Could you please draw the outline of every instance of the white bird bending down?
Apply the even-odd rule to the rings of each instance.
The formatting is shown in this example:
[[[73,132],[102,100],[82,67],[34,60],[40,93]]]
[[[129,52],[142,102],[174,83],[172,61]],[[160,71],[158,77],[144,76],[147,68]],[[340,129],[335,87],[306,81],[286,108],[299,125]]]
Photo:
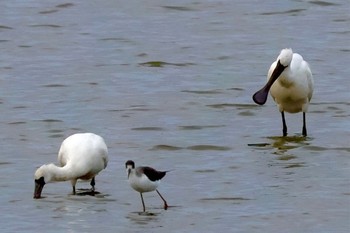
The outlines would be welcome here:
[[[303,112],[303,122],[302,135],[307,137],[306,120],[306,114],[313,92],[313,85],[314,83],[311,71],[307,62],[303,60],[302,56],[296,53],[293,53],[292,49],[282,49],[275,63],[273,62],[268,72],[267,80],[267,84],[253,95],[254,102],[260,105],[265,104],[269,90],[278,107],[282,117],[283,131],[283,136],[287,136],[287,127],[284,112],[294,113]]]
[[[95,180],[96,175],[107,166],[108,160],[108,150],[103,138],[101,136],[91,133],[80,133],[69,136],[62,143],[58,155],[58,162],[60,163],[60,167],[53,164],[46,164],[37,169],[34,176],[35,180],[34,198],[40,198],[43,187],[46,183],[60,181],[66,181],[70,180],[73,188],[73,194],[76,194],[75,190],[75,186],[78,179],[87,180],[91,180],[92,192],[94,192]]]
[[[161,179],[165,176],[167,171],[158,171],[150,167],[136,167],[135,169],[135,164],[133,161],[129,160],[125,164],[128,176],[128,180],[130,184],[133,189],[140,193],[141,198],[143,206],[143,212],[145,212],[145,206],[142,193],[145,192],[150,192],[155,190],[163,201],[164,203],[164,209],[166,210],[168,207],[166,200],[165,200],[157,189]]]

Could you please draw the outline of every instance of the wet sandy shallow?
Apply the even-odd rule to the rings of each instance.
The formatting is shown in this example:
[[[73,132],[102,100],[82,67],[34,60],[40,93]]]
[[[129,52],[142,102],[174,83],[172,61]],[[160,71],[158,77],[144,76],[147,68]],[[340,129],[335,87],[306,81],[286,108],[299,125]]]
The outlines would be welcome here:
[[[348,232],[350,219],[349,120],[348,75],[350,71],[341,61],[349,60],[350,49],[348,45],[349,19],[345,1],[333,3],[315,1],[305,2],[267,3],[262,7],[252,9],[253,2],[206,2],[158,3],[148,2],[141,6],[132,2],[121,4],[114,1],[102,1],[97,4],[89,1],[78,1],[70,3],[37,3],[3,2],[1,8],[6,10],[0,27],[3,37],[0,41],[1,54],[0,97],[1,156],[0,161],[1,210],[3,214],[0,223],[3,232],[137,232],[342,232]],[[97,196],[71,195],[70,182],[46,184],[41,200],[32,200],[34,186],[33,173],[40,164],[56,161],[59,145],[66,136],[81,131],[90,131],[102,135],[109,146],[110,161],[106,170],[96,177]],[[316,88],[307,118],[309,137],[301,137],[301,114],[287,115],[289,137],[280,137],[282,132],[280,116],[270,97],[265,107],[255,106],[250,98],[265,80],[265,73],[280,49],[288,46],[303,54],[314,72]],[[163,210],[161,201],[156,193],[144,194],[148,214],[141,214],[142,206],[139,195],[127,183],[124,162],[132,158],[137,164],[150,165],[158,169],[172,170],[164,179],[159,189],[170,205],[168,210]],[[296,25],[293,31],[276,23]],[[78,188],[89,188],[89,183],[78,183]]]

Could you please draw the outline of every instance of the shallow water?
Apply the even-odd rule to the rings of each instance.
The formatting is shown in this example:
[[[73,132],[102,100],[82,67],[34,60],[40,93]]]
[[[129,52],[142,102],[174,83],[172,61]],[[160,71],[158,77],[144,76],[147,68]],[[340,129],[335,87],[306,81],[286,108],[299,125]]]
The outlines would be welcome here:
[[[349,2],[345,1],[265,1],[263,6],[260,1],[143,1],[104,1],[43,2],[31,1],[2,1],[0,28],[0,105],[2,112],[0,116],[0,144],[2,151],[0,162],[1,211],[0,224],[3,232],[151,232],[260,232],[348,232],[350,228],[350,168],[349,125],[350,107],[348,90],[350,69],[345,62],[350,60],[349,34],[350,30]],[[36,168],[44,163],[55,162],[60,143],[71,133],[90,131],[102,135],[108,144],[110,156],[108,167],[96,177],[96,188],[100,193],[95,196],[72,196],[70,182],[47,184],[43,191],[43,199],[33,200],[33,175]],[[281,118],[271,98],[263,108],[254,104],[250,97],[265,83],[267,69],[283,47],[291,47],[309,62],[315,78],[315,91],[307,116],[309,137],[301,137],[302,114],[286,115],[289,133],[288,137],[282,138]],[[142,206],[139,194],[132,190],[127,183],[124,162],[132,158],[137,164],[150,165],[158,169],[172,170],[163,180],[159,190],[171,206],[165,211],[156,193],[144,194],[148,214],[141,214]],[[78,183],[78,188],[88,188],[90,183]]]

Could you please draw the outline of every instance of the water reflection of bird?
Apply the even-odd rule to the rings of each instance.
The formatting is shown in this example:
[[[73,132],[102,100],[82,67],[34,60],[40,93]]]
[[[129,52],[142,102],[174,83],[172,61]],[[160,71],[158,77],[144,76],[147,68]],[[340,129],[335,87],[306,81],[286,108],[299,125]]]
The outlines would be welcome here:
[[[165,176],[167,171],[158,171],[150,167],[136,167],[135,169],[135,164],[132,160],[128,160],[125,165],[127,170],[128,178],[130,184],[133,189],[140,193],[141,199],[143,206],[143,212],[145,212],[145,206],[143,197],[142,193],[145,192],[150,192],[155,190],[163,201],[164,203],[164,207],[165,211],[168,207],[168,206],[166,201],[157,189],[161,179]]]
[[[63,141],[58,154],[58,160],[61,166],[61,167],[52,164],[43,165],[35,171],[35,183],[34,198],[40,198],[43,187],[46,183],[58,181],[66,181],[70,180],[73,188],[73,194],[76,194],[75,186],[78,179],[87,180],[91,180],[92,191],[94,194],[95,178],[96,175],[107,166],[108,160],[108,150],[103,138],[93,133],[83,133],[79,134],[75,134],[70,136]]]
[[[283,131],[283,136],[287,136],[287,127],[284,112],[294,113],[303,112],[303,122],[302,135],[307,137],[306,120],[306,114],[313,92],[313,79],[311,71],[307,62],[303,60],[302,56],[296,53],[293,53],[292,49],[283,49],[275,62],[273,62],[268,72],[267,80],[267,84],[253,95],[254,102],[261,105],[265,104],[269,90],[278,107],[282,117]]]

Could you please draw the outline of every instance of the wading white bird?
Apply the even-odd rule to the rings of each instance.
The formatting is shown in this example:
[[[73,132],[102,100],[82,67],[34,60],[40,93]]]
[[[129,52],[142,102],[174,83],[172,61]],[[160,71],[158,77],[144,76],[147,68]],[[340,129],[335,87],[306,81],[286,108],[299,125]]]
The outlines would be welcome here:
[[[71,181],[73,189],[73,194],[76,194],[75,186],[78,179],[87,180],[91,179],[92,193],[94,193],[95,179],[96,175],[107,166],[108,160],[108,150],[103,138],[101,136],[91,133],[80,133],[69,136],[62,143],[58,155],[58,160],[60,167],[53,164],[46,164],[37,169],[34,176],[35,180],[34,198],[40,198],[43,187],[46,183],[60,181]]]
[[[163,201],[164,203],[164,209],[166,210],[168,207],[166,200],[165,200],[157,189],[161,179],[165,176],[167,171],[158,171],[150,167],[136,167],[135,169],[135,164],[132,160],[128,160],[125,165],[128,176],[128,180],[130,184],[133,189],[140,193],[141,198],[143,206],[143,212],[145,212],[145,206],[143,197],[142,193],[145,192],[150,192],[155,190]]]
[[[303,60],[302,56],[296,53],[293,53],[292,49],[282,49],[276,61],[272,63],[267,76],[267,84],[253,95],[254,102],[260,105],[265,104],[269,90],[272,97],[276,103],[280,112],[281,112],[283,128],[283,136],[287,136],[287,127],[284,112],[294,113],[303,112],[303,122],[302,135],[307,137],[306,120],[306,114],[313,92],[313,85],[314,83],[311,71],[307,62]]]

